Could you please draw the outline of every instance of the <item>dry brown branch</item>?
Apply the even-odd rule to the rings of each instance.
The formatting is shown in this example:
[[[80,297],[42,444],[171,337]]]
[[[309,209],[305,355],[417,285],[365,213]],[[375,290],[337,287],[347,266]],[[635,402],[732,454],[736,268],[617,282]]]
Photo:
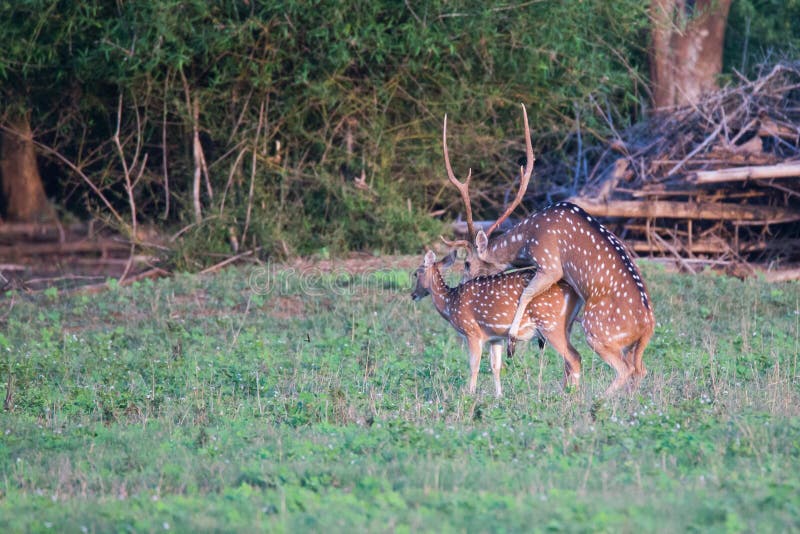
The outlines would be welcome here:
[[[800,162],[794,162],[767,166],[756,166],[727,168],[704,171],[697,171],[689,175],[687,182],[701,184],[707,184],[738,181],[780,178],[800,177]]]
[[[233,180],[247,151],[246,147],[240,149],[233,163],[230,168],[227,182],[221,196],[219,215],[223,216],[228,191],[233,183]]]
[[[66,157],[56,150],[35,140],[32,141],[38,148],[55,157],[70,168],[72,171],[76,173],[99,198],[116,220],[123,228],[127,226],[122,216],[116,210],[104,194],[81,169]],[[7,128],[0,126],[0,129],[7,130]]]
[[[194,167],[192,186],[192,197],[195,220],[196,224],[202,221],[201,184],[202,173],[205,169],[209,198],[211,198],[211,193],[210,184],[208,180],[208,173],[202,146],[199,135],[199,101],[198,97],[192,98],[190,87],[184,73],[180,70],[187,110],[191,118]]]
[[[569,199],[592,215],[599,217],[643,218],[650,219],[659,218],[709,220],[749,221],[773,224],[800,221],[800,211],[776,207],[718,203],[703,203],[660,201],[624,201],[620,200],[603,202],[597,202],[584,198]]]
[[[204,221],[200,221],[198,222],[191,223],[185,226],[175,233],[169,238],[169,242],[173,242],[179,237],[188,231],[196,227]],[[220,216],[214,215],[215,216],[208,217],[205,221],[218,218]]]
[[[723,127],[723,123],[720,123],[711,134],[707,136],[705,140],[694,148],[688,155],[681,160],[666,173],[667,177],[673,175],[680,169],[694,156],[709,145],[713,141],[718,137]]]
[[[264,128],[267,111],[268,99],[263,99],[260,105],[258,121],[252,148],[251,171],[245,221],[241,239],[241,245],[245,247],[246,239],[246,235],[249,227],[254,195],[254,187],[257,168],[259,143],[262,130]]]
[[[106,254],[112,251],[128,251],[129,244],[107,239],[102,240],[92,241],[87,240],[74,242],[54,243],[36,243],[21,245],[0,246],[0,257],[7,258],[17,258],[31,256],[37,256],[59,254],[87,253],[89,252],[101,254]]]
[[[749,262],[761,262],[765,264],[795,265],[800,259],[800,161],[800,62],[780,64],[760,78],[724,89],[691,106],[653,115],[650,120],[613,135],[612,143],[625,147],[630,174],[617,183],[610,178],[613,167],[606,160],[605,167],[592,174],[600,178],[584,186],[576,201],[623,236],[633,250],[659,257],[681,257],[675,260],[684,269],[698,261],[717,267],[724,265],[727,272],[739,276],[750,276],[755,272]]]
[[[159,268],[152,268],[148,270],[137,274],[119,282],[118,285],[123,286],[127,286],[139,281],[149,278],[159,278],[169,276],[169,272]],[[68,295],[81,294],[96,294],[110,289],[112,287],[106,282],[98,284],[83,286],[67,292]]]
[[[14,376],[12,372],[9,363],[8,375],[6,389],[6,394],[4,400],[4,410],[8,412],[12,411],[14,405],[13,401],[14,391]]]
[[[42,285],[51,286],[59,282],[68,281],[93,280],[104,279],[107,277],[101,275],[84,275],[70,274],[66,275],[53,277],[41,277],[26,279],[25,282],[26,286]]]
[[[685,260],[678,249],[674,247],[661,237],[654,230],[651,234],[652,240],[659,246],[664,248],[667,251],[679,262],[686,272],[694,273],[693,269]]]
[[[161,140],[162,146],[162,175],[164,186],[164,200],[165,204],[164,213],[161,219],[167,220],[169,216],[170,206],[170,188],[169,183],[168,160],[167,126],[168,108],[167,104],[169,99],[167,97],[171,80],[172,69],[167,69],[164,80],[163,95],[164,93],[163,102],[161,132],[162,136]]]
[[[3,222],[0,226],[0,239],[8,240],[29,239],[39,239],[43,240],[52,239],[60,239],[61,229],[66,233],[85,233],[88,226],[84,223],[74,223],[60,227],[55,224],[33,223],[17,223]]]
[[[243,258],[251,255],[261,249],[258,247],[230,257],[216,264],[202,270],[199,274],[206,274],[213,273],[218,271],[224,267],[237,261]]]

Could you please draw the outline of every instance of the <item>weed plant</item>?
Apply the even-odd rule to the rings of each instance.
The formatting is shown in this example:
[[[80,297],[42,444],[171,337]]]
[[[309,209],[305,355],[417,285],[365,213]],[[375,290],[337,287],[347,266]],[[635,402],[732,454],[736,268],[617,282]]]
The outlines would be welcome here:
[[[268,268],[229,270],[215,276],[186,276],[116,288],[98,296],[15,293],[3,299],[0,378],[6,386],[8,409],[0,414],[0,530],[7,532],[212,531],[405,531],[778,532],[800,528],[800,378],[800,286],[731,279],[713,275],[681,276],[644,264],[659,325],[644,358],[649,372],[638,391],[603,401],[599,397],[614,373],[588,349],[577,326],[572,338],[585,360],[581,390],[561,391],[562,361],[552,350],[525,344],[503,372],[505,398],[495,400],[486,357],[475,397],[464,393],[468,375],[466,351],[455,332],[437,315],[430,302],[411,303],[408,273],[394,269],[362,275]]]

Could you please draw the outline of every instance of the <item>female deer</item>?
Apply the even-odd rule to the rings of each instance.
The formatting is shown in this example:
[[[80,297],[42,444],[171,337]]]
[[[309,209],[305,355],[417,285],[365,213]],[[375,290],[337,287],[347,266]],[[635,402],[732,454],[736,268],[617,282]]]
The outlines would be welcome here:
[[[436,309],[456,330],[467,341],[471,374],[469,384],[469,393],[475,392],[483,345],[488,341],[490,345],[490,361],[494,377],[496,396],[502,396],[500,378],[503,340],[508,338],[508,330],[522,292],[535,274],[531,269],[476,278],[452,288],[447,286],[439,269],[451,266],[456,256],[453,252],[437,264],[434,252],[430,251],[425,254],[423,264],[415,271],[416,285],[411,296],[416,301],[430,294]],[[567,284],[555,284],[528,304],[522,320],[517,338],[529,341],[538,331],[563,357],[565,362],[565,385],[579,385],[580,371],[580,356],[569,340],[570,331],[581,300]]]

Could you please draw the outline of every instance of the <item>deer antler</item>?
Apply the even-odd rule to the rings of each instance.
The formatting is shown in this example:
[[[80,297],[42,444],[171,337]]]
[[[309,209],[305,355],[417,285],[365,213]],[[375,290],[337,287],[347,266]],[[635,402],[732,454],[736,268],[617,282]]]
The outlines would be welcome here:
[[[473,241],[476,235],[474,228],[471,205],[469,194],[469,185],[471,178],[471,168],[465,181],[461,182],[455,177],[449,159],[447,144],[447,114],[444,118],[443,135],[443,148],[446,170],[450,181],[459,191],[465,206],[466,222],[467,222],[469,242]]]
[[[524,170],[520,166],[520,183],[517,195],[505,211],[485,232],[488,237],[492,232],[497,229],[520,204],[527,189],[530,178],[532,174],[535,159],[533,152],[527,115],[524,103],[522,106],[524,122],[524,128],[526,148],[526,164]]]
[[[469,249],[472,244],[469,240],[459,240],[451,241],[440,235],[442,242],[452,249],[457,248],[464,248]]]

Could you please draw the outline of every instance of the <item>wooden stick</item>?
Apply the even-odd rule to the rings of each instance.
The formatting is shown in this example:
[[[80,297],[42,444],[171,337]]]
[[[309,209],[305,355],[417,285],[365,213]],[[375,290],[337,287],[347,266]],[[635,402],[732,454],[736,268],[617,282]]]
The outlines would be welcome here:
[[[31,223],[14,223],[4,222],[0,224],[0,237],[9,239],[28,238],[36,238],[40,239],[53,238],[58,238],[60,233],[58,225],[53,224]],[[83,233],[87,232],[87,225],[83,223],[75,223],[67,225],[63,228],[66,232]]]
[[[27,286],[41,284],[51,285],[57,282],[72,280],[93,280],[104,279],[107,277],[100,275],[86,275],[68,274],[61,276],[53,277],[33,278],[25,280],[24,282]]]
[[[697,171],[691,174],[688,178],[691,183],[702,184],[710,184],[723,182],[753,180],[779,178],[800,177],[800,163],[791,163],[763,166],[754,166],[729,168],[706,171]]]
[[[666,173],[666,176],[670,176],[674,174],[687,162],[694,156],[706,147],[712,141],[717,138],[722,129],[723,125],[721,122],[711,134],[706,137],[706,139]]]
[[[676,248],[672,246],[665,240],[655,232],[652,232],[652,236],[655,242],[658,246],[663,247],[675,258],[686,271],[694,274],[694,270],[685,260],[680,253]]]
[[[92,252],[101,253],[111,251],[115,251],[128,250],[129,245],[120,242],[109,240],[102,240],[100,241],[84,241],[60,243],[37,243],[22,245],[0,246],[0,257],[9,258],[39,255],[80,253],[87,252]]]
[[[744,254],[769,250],[797,250],[800,246],[800,239],[776,239],[767,241],[747,241],[742,243],[739,252]],[[731,251],[731,247],[728,240],[718,237],[711,237],[693,241],[691,249],[686,250],[696,254],[719,254]],[[642,240],[626,239],[625,242],[629,247],[638,252],[666,252],[667,250],[650,242]]]
[[[647,218],[693,219],[743,221],[762,221],[766,224],[773,224],[800,221],[800,211],[774,207],[760,206],[752,206],[724,203],[689,203],[665,201],[615,201],[599,202],[585,198],[573,198],[569,200],[578,205],[592,215],[600,217]]]
[[[156,267],[130,277],[119,283],[120,286],[126,286],[146,278],[158,278],[167,276],[171,273],[160,268]],[[96,284],[83,286],[67,292],[68,295],[77,294],[93,294],[108,290],[110,287],[107,282]]]
[[[247,251],[230,257],[199,272],[200,275],[207,274],[215,272],[228,265],[244,257],[250,256],[261,248],[259,247],[255,249],[251,249]]]

